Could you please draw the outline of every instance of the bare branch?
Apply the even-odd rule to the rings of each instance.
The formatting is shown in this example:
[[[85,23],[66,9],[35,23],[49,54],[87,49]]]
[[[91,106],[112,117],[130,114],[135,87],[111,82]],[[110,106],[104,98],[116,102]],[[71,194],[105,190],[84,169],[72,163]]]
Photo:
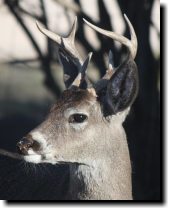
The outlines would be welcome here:
[[[44,0],[40,0],[40,4],[42,11],[42,18],[41,18],[43,23],[48,30],[48,22],[46,9],[44,4]],[[52,44],[51,40],[47,37],[47,47],[48,51],[47,56],[50,61],[52,58]]]
[[[33,45],[40,58],[43,59],[43,56],[40,48],[33,37],[31,33],[28,29],[19,13],[18,12],[16,8],[12,3],[12,2],[8,0],[6,1],[5,2],[8,7],[10,11],[14,16],[21,26],[29,38]]]
[[[10,11],[19,23],[22,28],[28,37],[36,51],[39,56],[41,64],[41,69],[45,75],[46,76],[45,81],[46,86],[51,90],[54,95],[58,96],[60,93],[60,89],[57,85],[53,76],[51,72],[50,65],[50,60],[48,56],[44,55],[43,54],[39,46],[33,36],[31,32],[26,25],[23,20],[20,13],[18,11],[18,7],[15,5],[13,5],[13,2],[9,0],[6,0],[5,3],[8,7]]]
[[[2,149],[0,149],[0,155],[1,155],[15,159],[22,160],[23,160],[22,156],[16,153],[10,152],[6,150]]]
[[[70,10],[71,10],[76,13],[80,13],[81,10],[79,6],[74,2],[71,3],[65,0],[66,1],[60,0],[52,0],[64,7],[65,9]]]
[[[33,18],[42,22],[42,21],[41,17],[35,14],[31,13],[20,6],[18,6],[18,10],[22,13],[27,15]]]

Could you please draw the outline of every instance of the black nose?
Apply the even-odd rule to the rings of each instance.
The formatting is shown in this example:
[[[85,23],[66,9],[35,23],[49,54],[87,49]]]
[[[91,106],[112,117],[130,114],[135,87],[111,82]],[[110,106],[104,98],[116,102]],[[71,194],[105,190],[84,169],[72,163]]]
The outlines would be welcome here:
[[[32,139],[31,135],[27,135],[27,136],[22,138],[17,144],[16,147],[17,147],[17,151],[21,154],[23,155],[27,155],[28,153],[28,151],[31,147],[33,150],[35,143],[33,139]]]

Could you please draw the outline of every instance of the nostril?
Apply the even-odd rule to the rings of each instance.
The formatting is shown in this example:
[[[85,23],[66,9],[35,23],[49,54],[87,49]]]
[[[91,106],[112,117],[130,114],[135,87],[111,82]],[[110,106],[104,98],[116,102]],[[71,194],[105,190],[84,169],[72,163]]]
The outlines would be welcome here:
[[[41,147],[40,143],[35,140],[34,141],[30,135],[26,135],[28,136],[22,138],[17,144],[16,146],[18,153],[22,154],[23,155],[28,155],[28,151],[31,147],[33,151],[38,151],[42,148]]]
[[[25,137],[20,141],[18,142],[16,146],[19,153],[25,155],[29,154],[28,153],[29,147],[30,149],[33,145],[33,140],[28,139]]]
[[[34,151],[38,151],[42,148],[41,147],[40,143],[35,140],[34,139],[32,146],[32,147]]]

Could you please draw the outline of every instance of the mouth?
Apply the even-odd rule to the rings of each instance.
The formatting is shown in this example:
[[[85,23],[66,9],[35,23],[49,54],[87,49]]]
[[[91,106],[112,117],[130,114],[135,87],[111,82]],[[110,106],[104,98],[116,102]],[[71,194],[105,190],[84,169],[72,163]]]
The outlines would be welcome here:
[[[42,154],[34,152],[31,148],[29,151],[28,149],[28,155],[26,155],[22,156],[25,161],[27,162],[36,164],[49,163],[53,165],[57,164],[60,165],[69,164],[84,165],[88,166],[87,164],[73,161],[67,161],[65,160],[61,157],[57,156],[52,153],[48,153]]]
[[[38,164],[47,162],[47,155],[49,154],[41,154],[36,152],[31,149],[29,149],[27,153],[29,154],[22,156],[25,161],[28,162]]]
[[[30,155],[27,155],[23,156],[23,159],[27,162],[33,163],[37,164],[42,163],[42,156],[38,154],[34,154]]]

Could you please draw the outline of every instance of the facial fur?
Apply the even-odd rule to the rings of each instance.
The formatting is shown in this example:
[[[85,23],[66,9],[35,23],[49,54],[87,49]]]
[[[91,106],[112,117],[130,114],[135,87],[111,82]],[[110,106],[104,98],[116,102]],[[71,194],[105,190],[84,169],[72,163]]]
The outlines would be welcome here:
[[[100,137],[103,136],[110,141],[109,131],[110,127],[114,124],[114,119],[107,119],[103,116],[102,112],[102,108],[99,102],[97,97],[87,90],[74,89],[76,90],[68,90],[64,91],[60,98],[52,108],[46,120],[39,126],[30,133],[33,139],[38,142],[41,146],[39,151],[35,152],[31,149],[29,150],[28,155],[25,156],[25,160],[29,162],[40,163],[46,162],[53,163],[60,163],[64,162],[86,164],[91,161],[95,158],[102,158],[97,156],[102,153],[103,153],[104,149],[107,151],[106,146],[108,141],[105,141],[105,146],[103,142],[99,142]],[[69,117],[75,114],[82,114],[87,116],[87,119],[83,122],[79,123],[75,123],[69,122]],[[119,112],[116,117],[121,119],[122,116]],[[93,151],[93,154],[90,153],[90,150]],[[119,127],[118,125],[115,126]]]

